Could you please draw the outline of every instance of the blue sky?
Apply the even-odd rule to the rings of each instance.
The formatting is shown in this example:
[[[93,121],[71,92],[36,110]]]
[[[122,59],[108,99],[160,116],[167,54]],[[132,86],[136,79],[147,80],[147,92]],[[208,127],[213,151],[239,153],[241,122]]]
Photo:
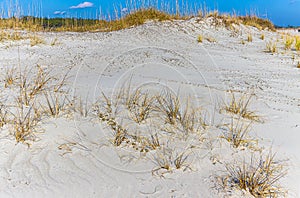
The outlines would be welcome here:
[[[109,12],[111,16],[114,16],[114,7],[120,10],[129,6],[127,2],[134,2],[140,0],[0,0],[0,10],[3,15],[7,14],[8,8],[19,7],[21,15],[29,15],[49,17],[62,17],[60,16],[69,17],[78,17],[93,18],[98,17],[100,14],[107,17]],[[208,0],[204,1],[198,0],[179,0],[180,4],[188,5],[190,7],[186,10],[197,7],[206,7],[212,10],[217,9],[222,12],[234,12],[241,15],[254,13],[262,17],[267,17],[277,25],[285,26],[289,25],[300,26],[300,0]],[[152,0],[154,2],[158,2],[160,6],[162,1],[166,7],[174,7],[174,0]],[[186,7],[185,5],[180,7]]]

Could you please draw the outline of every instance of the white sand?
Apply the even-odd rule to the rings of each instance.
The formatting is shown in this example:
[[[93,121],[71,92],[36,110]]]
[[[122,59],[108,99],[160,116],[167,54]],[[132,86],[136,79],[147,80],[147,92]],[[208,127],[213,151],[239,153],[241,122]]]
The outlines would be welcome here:
[[[235,35],[225,28],[211,26],[209,20],[203,23],[194,20],[158,23],[150,22],[140,27],[109,33],[39,33],[40,37],[44,38],[47,43],[31,47],[28,40],[18,41],[6,41],[0,43],[0,58],[1,68],[20,65],[30,67],[38,65],[50,67],[58,74],[66,72],[68,67],[73,67],[70,86],[77,96],[88,97],[89,102],[95,102],[103,91],[110,96],[127,79],[132,78],[132,84],[153,90],[164,87],[198,98],[201,104],[209,113],[207,117],[212,125],[218,125],[226,116],[215,111],[228,97],[226,91],[231,90],[243,92],[253,91],[256,95],[250,107],[263,117],[265,123],[254,123],[251,135],[259,140],[259,146],[267,148],[272,147],[279,159],[288,159],[289,173],[280,183],[289,191],[288,197],[300,197],[300,191],[300,106],[300,70],[296,68],[297,54],[296,60],[292,60],[293,51],[284,51],[280,34],[266,31],[260,31],[252,27],[236,26],[240,31]],[[145,156],[135,152],[127,152],[125,148],[116,148],[108,142],[112,137],[109,128],[92,117],[82,118],[78,115],[71,118],[44,119],[42,126],[46,132],[37,135],[37,139],[28,149],[26,144],[16,144],[13,136],[9,134],[9,127],[5,126],[1,131],[0,146],[0,197],[172,197],[219,197],[223,195],[214,188],[213,175],[223,175],[224,165],[218,163],[214,166],[211,159],[215,158],[223,164],[233,162],[238,154],[245,155],[250,151],[239,151],[231,148],[228,142],[214,142],[210,151],[207,145],[195,150],[189,158],[191,169],[186,171],[178,170],[164,175],[164,178],[152,175],[152,171],[157,165],[154,159],[154,153],[150,153]],[[264,51],[268,40],[278,40],[279,53],[273,55]],[[196,38],[200,35],[215,38],[216,42],[211,43],[204,39],[204,43],[198,43]],[[194,144],[192,136],[188,141],[176,147],[181,149]],[[241,40],[246,40],[249,33],[253,34],[253,42],[242,45]],[[216,137],[220,132],[212,128],[211,136]],[[51,47],[50,43],[56,37],[59,43]],[[232,196],[242,196],[237,192],[233,192]],[[265,34],[265,40],[260,39],[261,34]],[[5,98],[5,91],[0,95]]]

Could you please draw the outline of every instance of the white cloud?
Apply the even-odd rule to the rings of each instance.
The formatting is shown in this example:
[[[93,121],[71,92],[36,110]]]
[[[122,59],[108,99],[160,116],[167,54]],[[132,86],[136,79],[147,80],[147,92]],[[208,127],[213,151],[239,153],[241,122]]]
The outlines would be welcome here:
[[[290,0],[289,3],[290,4],[294,4],[299,2],[299,0]]]
[[[128,10],[128,8],[124,8],[120,11],[123,12],[127,12]]]
[[[94,4],[90,2],[85,2],[81,3],[76,6],[71,6],[70,9],[74,9],[85,8],[92,7]]]
[[[54,15],[63,15],[67,12],[65,11],[56,11],[55,10]]]

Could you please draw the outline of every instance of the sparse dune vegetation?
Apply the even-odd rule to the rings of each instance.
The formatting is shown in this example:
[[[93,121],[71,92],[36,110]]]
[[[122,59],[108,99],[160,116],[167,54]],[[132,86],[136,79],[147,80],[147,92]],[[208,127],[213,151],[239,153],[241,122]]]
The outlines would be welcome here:
[[[276,42],[268,41],[266,44],[266,52],[272,53],[276,53],[277,51],[277,46]]]
[[[227,111],[226,112],[234,114],[242,117],[243,118],[248,119],[252,121],[260,121],[261,118],[255,112],[250,110],[249,107],[251,103],[254,96],[253,95],[248,93],[244,94],[243,94],[239,97],[237,97],[235,93],[231,92],[230,100],[229,103],[224,105],[223,110]]]
[[[292,167],[291,174],[286,171],[290,168],[289,159],[297,165],[298,156],[291,149],[299,148],[293,139],[289,148],[284,141],[296,135],[290,132],[284,137],[280,132],[290,130],[294,132],[299,129],[299,95],[297,90],[300,81],[292,79],[299,74],[299,67],[300,36],[277,33],[272,22],[254,15],[238,16],[204,8],[193,11],[186,8],[178,8],[178,1],[174,9],[150,4],[137,7],[133,5],[125,10],[115,8],[115,17],[93,19],[75,18],[64,15],[60,18],[48,18],[25,16],[19,13],[0,18],[0,146],[3,151],[0,165],[4,167],[0,172],[0,182],[4,191],[0,195],[11,195],[17,197],[28,189],[23,197],[40,196],[72,196],[68,193],[74,189],[74,195],[90,197],[112,196],[155,197],[192,197],[200,195],[204,197],[288,197],[290,187],[294,196],[298,183],[293,183],[299,175]]]
[[[295,41],[295,49],[298,51],[300,51],[300,36],[296,36]]]
[[[197,41],[199,42],[197,43],[202,43],[203,41],[203,36],[201,35],[199,35]]]
[[[287,50],[291,49],[292,45],[294,42],[294,38],[289,36],[287,36],[285,42],[285,49]]]
[[[275,154],[268,152],[270,153],[264,154],[257,158],[253,154],[247,159],[243,159],[242,161],[230,164],[226,164],[226,168],[228,172],[228,175],[222,178],[222,184],[224,187],[232,185],[236,188],[244,190],[250,193],[254,197],[285,197],[287,192],[278,185],[278,181],[287,174],[286,170],[283,162],[276,161]]]
[[[45,42],[43,39],[36,35],[34,35],[30,37],[30,45],[33,46],[40,44],[44,44]]]
[[[251,34],[248,34],[247,39],[248,42],[252,42],[253,40],[253,38]]]

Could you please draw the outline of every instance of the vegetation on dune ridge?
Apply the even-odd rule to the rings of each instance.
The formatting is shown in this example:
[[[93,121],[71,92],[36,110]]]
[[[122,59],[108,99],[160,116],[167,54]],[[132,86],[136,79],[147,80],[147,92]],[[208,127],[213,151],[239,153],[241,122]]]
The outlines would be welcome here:
[[[241,24],[255,27],[261,30],[267,29],[268,30],[274,31],[276,30],[274,25],[271,21],[267,19],[259,18],[258,16],[252,15],[240,16],[221,14],[216,11],[209,14],[207,15],[214,18],[216,22],[218,20],[227,27],[229,27],[233,24]]]
[[[14,17],[6,19],[0,19],[0,29],[14,29],[19,30],[42,31],[73,31],[77,32],[92,31],[100,31],[104,32],[115,31],[132,27],[144,24],[146,21],[151,20],[163,21],[170,20],[187,19],[188,17],[171,14],[153,8],[149,8],[145,9],[143,8],[115,20],[108,21],[108,20],[87,19],[79,18],[42,18],[27,16],[19,18]]]
[[[186,20],[195,16],[189,15],[172,14],[168,12],[162,11],[152,7],[147,8],[143,8],[133,11],[126,15],[120,18],[113,20],[92,19],[74,18],[43,18],[27,16],[22,17],[0,18],[0,29],[28,30],[33,31],[73,31],[77,32],[92,31],[98,31],[105,32],[121,30],[135,26],[141,25],[150,20],[159,21],[182,20]],[[233,24],[242,24],[256,27],[259,29],[264,29],[275,30],[274,26],[269,20],[260,18],[256,16],[240,16],[222,15],[217,12],[204,13],[199,11],[197,17],[205,18],[212,17],[218,20],[218,23],[223,24],[227,27]]]

